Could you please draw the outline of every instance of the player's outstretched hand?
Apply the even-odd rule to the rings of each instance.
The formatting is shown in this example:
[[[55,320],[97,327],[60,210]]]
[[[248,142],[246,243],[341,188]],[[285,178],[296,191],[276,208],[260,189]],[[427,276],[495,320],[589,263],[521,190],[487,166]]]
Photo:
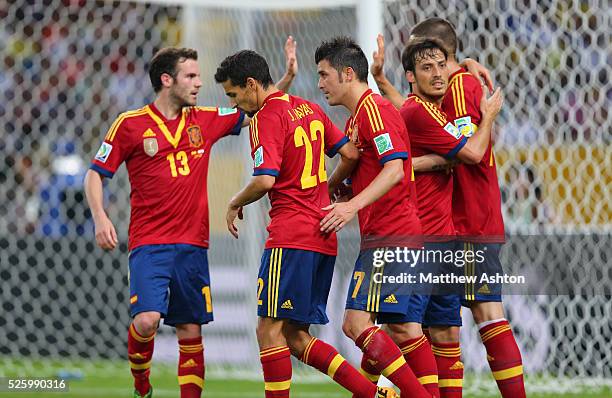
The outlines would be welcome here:
[[[503,103],[503,94],[499,86],[491,96],[487,98],[485,91],[483,89],[483,95],[481,101],[481,113],[484,115],[490,115],[493,119],[498,114],[502,107]]]
[[[104,218],[98,220],[94,220],[95,226],[95,235],[98,246],[105,250],[112,250],[117,246],[118,242],[116,231],[111,221],[108,217],[104,216]]]
[[[377,44],[378,50],[373,52],[373,60],[372,64],[370,68],[370,72],[373,77],[384,76],[384,45],[385,47],[384,41],[384,37],[382,34],[378,34],[377,39]]]
[[[236,208],[230,205],[227,210],[226,217],[227,226],[230,233],[238,240],[238,230],[234,223],[237,216],[241,221],[243,218],[243,208],[241,207]]]
[[[325,233],[336,231],[338,231],[346,225],[357,213],[357,208],[353,206],[353,204],[349,202],[337,202],[323,208],[326,211],[331,211],[320,221],[320,230]]]
[[[290,35],[287,39],[284,48],[285,57],[286,61],[286,70],[288,75],[292,76],[296,76],[298,72],[297,49],[297,43],[295,39]]]
[[[470,58],[466,58],[461,62],[461,66],[465,67],[469,73],[477,77],[481,81],[481,85],[486,86],[491,93],[494,89],[493,80],[489,70],[478,62]]]

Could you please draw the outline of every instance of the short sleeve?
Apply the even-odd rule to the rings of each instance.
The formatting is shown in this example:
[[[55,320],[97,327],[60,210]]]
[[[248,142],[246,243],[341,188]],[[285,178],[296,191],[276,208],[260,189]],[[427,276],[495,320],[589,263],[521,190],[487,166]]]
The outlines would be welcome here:
[[[125,118],[122,114],[114,122],[109,129],[90,166],[91,169],[108,178],[112,178],[114,174],[123,161],[125,161],[133,149],[133,145]]]
[[[410,120],[410,136],[411,144],[419,147],[429,152],[435,153],[448,158],[453,158],[467,142],[467,139],[454,124],[449,122],[444,114],[437,109],[435,105],[427,102],[421,102],[414,105],[416,109],[413,117],[408,117]]]
[[[317,112],[318,113],[317,118],[320,118],[324,126],[324,136],[325,152],[328,157],[334,157],[342,146],[343,146],[349,142],[348,138],[329,118],[323,111],[323,110],[316,106]]]
[[[206,133],[214,142],[223,137],[229,135],[239,135],[241,130],[245,115],[243,111],[236,108],[212,107],[195,107],[194,110],[198,118],[206,128]]]
[[[251,151],[254,167],[253,176],[262,175],[270,175],[278,178],[282,161],[284,139],[282,122],[276,114],[267,112],[263,113],[260,112],[251,120],[249,129],[250,131]]]
[[[407,135],[403,122],[397,110],[380,107],[372,100],[366,99],[364,105],[365,111],[359,120],[358,128],[360,137],[371,144],[376,155],[381,165],[391,160],[408,158],[408,149],[402,135]]]

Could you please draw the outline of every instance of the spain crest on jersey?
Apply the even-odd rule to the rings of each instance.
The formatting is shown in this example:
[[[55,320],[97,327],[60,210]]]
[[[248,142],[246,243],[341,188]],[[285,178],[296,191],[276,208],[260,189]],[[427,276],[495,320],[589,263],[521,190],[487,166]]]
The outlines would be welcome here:
[[[194,125],[187,128],[188,136],[189,136],[190,146],[195,148],[199,147],[203,144],[203,140],[200,128],[198,125]]]
[[[145,138],[143,141],[143,145],[145,153],[149,156],[152,157],[158,152],[158,143],[156,138]]]
[[[353,144],[357,147],[360,152],[364,150],[360,142],[359,137],[358,131],[358,127],[357,125],[353,125],[349,130],[347,134],[348,137]]]

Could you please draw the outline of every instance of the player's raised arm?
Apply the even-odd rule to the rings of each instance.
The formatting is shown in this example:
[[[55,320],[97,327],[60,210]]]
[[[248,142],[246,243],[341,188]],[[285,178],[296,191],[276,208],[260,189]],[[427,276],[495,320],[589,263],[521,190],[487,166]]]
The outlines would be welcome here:
[[[297,43],[295,39],[290,35],[287,39],[284,46],[284,52],[286,63],[286,69],[285,73],[281,79],[275,84],[276,88],[282,91],[287,92],[290,88],[293,81],[298,72],[297,47]]]
[[[377,44],[378,50],[373,52],[373,62],[371,66],[370,71],[382,96],[388,99],[393,104],[396,109],[400,109],[406,98],[402,96],[400,92],[396,90],[386,77],[384,73],[384,36],[380,33],[377,37]]]
[[[491,133],[494,121],[502,106],[503,102],[503,95],[499,87],[491,97],[487,98],[485,90],[483,90],[480,109],[482,114],[482,119],[479,127],[473,135],[456,155],[458,159],[465,163],[472,164],[480,163],[488,147],[491,136]]]
[[[95,235],[97,244],[103,249],[107,250],[111,250],[115,248],[118,242],[117,234],[113,225],[106,213],[103,206],[103,183],[102,185],[103,176],[91,169],[87,171],[84,182],[84,187],[87,200],[91,211],[95,226]]]

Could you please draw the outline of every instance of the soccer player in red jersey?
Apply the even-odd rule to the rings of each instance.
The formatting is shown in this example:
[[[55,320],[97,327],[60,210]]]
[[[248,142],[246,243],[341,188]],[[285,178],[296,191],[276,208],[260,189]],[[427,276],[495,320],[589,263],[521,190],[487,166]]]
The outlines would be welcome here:
[[[469,264],[465,268],[470,274],[481,273],[485,270],[490,273],[503,272],[499,257],[499,252],[504,241],[504,229],[501,211],[501,199],[491,141],[486,139],[478,148],[471,162],[457,165],[454,169],[452,210],[455,229],[466,250],[486,252],[485,261],[481,264]],[[488,285],[478,286],[468,285],[462,303],[470,308],[481,335],[491,370],[503,397],[525,397],[521,354],[509,324],[505,317],[501,299],[501,285]],[[431,37],[440,40],[448,53],[449,86],[441,108],[464,136],[475,138],[483,123],[483,115],[480,109],[480,100],[482,96],[482,87],[478,79],[461,67],[456,61],[457,35],[451,23],[441,18],[430,18],[416,25],[411,32],[411,37]],[[381,73],[376,73],[375,80],[384,94],[395,98],[402,97]],[[440,164],[435,161],[426,165]],[[445,348],[441,353],[449,353]],[[381,49],[379,36],[379,54]],[[382,72],[382,63],[378,70]]]
[[[319,221],[325,214],[324,208],[330,204],[324,156],[341,155],[340,163],[341,175],[348,175],[358,160],[358,151],[342,132],[336,128],[318,105],[274,88],[266,60],[254,51],[244,50],[226,58],[217,69],[215,80],[222,85],[230,100],[253,117],[250,124],[250,139],[254,169],[250,183],[234,196],[229,204],[226,218],[229,231],[238,239],[235,217],[242,218],[243,207],[260,199],[267,193],[271,202],[269,233],[259,270],[258,287],[258,316],[257,335],[264,378],[266,397],[289,397],[292,372],[290,354],[327,375],[358,397],[370,398],[377,394],[377,388],[348,363],[333,347],[309,334],[310,324],[327,324],[326,305],[331,284],[337,248],[336,232],[322,233],[319,229]]]
[[[470,139],[461,134],[458,128],[447,120],[446,115],[440,108],[448,85],[447,53],[442,43],[435,39],[412,39],[402,53],[402,63],[412,91],[400,111],[409,133],[412,152],[415,157],[424,156],[432,153],[451,159],[456,158],[466,163],[472,163],[478,158],[480,149],[489,140],[494,119],[501,108],[502,101],[500,89],[488,100],[482,100],[481,109],[484,116],[479,131]],[[463,366],[460,360],[459,331],[461,324],[460,309],[461,305],[460,296],[456,294],[437,294],[431,296],[425,316],[424,323],[428,328],[438,368],[440,393],[443,398],[456,398],[462,395]],[[419,207],[419,216],[422,222],[426,245],[429,250],[451,251],[456,250],[455,233],[452,216],[453,174],[445,169],[416,173],[416,182]]]
[[[152,397],[149,377],[155,335],[160,319],[176,328],[179,346],[178,379],[182,398],[200,397],[204,381],[204,363],[201,325],[210,322],[213,318],[207,255],[209,240],[207,186],[208,163],[212,145],[225,135],[239,134],[245,115],[236,109],[194,106],[201,83],[196,50],[181,48],[166,48],[159,51],[150,62],[149,75],[157,96],[154,102],[139,109],[121,114],[110,127],[85,179],[85,190],[95,223],[96,241],[101,248],[112,251],[118,243],[116,231],[103,206],[103,178],[112,178],[118,167],[125,161],[132,190],[129,238],[130,311],[134,318],[128,332],[128,355],[135,386],[134,397]],[[289,37],[285,48],[288,56],[295,52],[294,41]],[[289,70],[283,79],[286,85],[290,83],[294,71]]]
[[[351,38],[339,37],[323,43],[317,49],[315,55],[319,77],[319,86],[330,105],[342,105],[352,113],[346,124],[345,132],[360,150],[360,163],[351,175],[353,197],[347,202],[338,202],[326,207],[331,212],[321,220],[321,231],[326,232],[340,229],[357,214],[361,233],[361,249],[355,267],[348,294],[343,330],[364,353],[364,358],[378,373],[382,373],[400,388],[402,396],[421,397],[437,396],[437,377],[433,355],[421,329],[421,323],[428,297],[402,290],[402,284],[384,283],[384,276],[410,272],[415,269],[401,260],[386,259],[380,264],[380,256],[391,257],[387,253],[415,252],[422,247],[421,225],[417,215],[416,194],[412,174],[408,135],[400,115],[390,102],[371,92],[367,84],[368,62],[361,49]],[[428,391],[422,386],[402,355],[402,350],[408,351],[415,347],[424,347],[419,356],[420,368],[427,371],[421,376],[432,382],[434,392]],[[385,331],[375,326],[375,319],[387,326],[401,341],[394,342]]]

